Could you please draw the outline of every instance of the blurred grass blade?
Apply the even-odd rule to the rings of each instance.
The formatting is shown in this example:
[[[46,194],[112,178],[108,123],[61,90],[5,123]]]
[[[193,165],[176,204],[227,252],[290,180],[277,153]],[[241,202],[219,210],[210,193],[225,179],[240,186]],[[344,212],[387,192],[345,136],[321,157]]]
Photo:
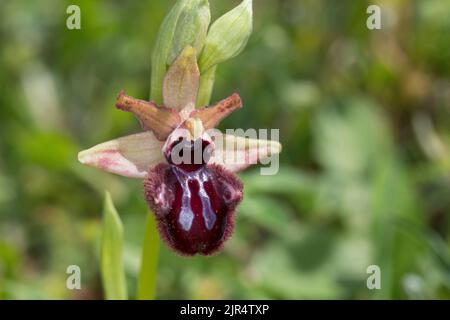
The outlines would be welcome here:
[[[142,250],[142,254],[141,269],[139,279],[137,296],[139,300],[153,300],[156,295],[156,288],[157,274],[159,251],[159,238],[156,226],[155,216],[150,212],[147,216],[145,229],[143,249]]]
[[[105,298],[109,300],[123,300],[127,299],[127,291],[122,257],[123,251],[123,225],[112,201],[110,194],[106,191],[104,203],[103,221],[101,243],[101,272]]]

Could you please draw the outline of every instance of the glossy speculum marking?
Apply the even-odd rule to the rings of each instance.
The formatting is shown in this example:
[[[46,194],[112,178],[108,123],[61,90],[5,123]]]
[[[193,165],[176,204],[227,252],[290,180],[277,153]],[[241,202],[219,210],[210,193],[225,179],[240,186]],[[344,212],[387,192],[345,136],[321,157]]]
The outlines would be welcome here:
[[[164,240],[174,249],[178,252],[185,255],[193,255],[198,253],[208,255],[213,253],[220,249],[224,241],[231,235],[233,227],[233,218],[236,207],[242,198],[242,184],[237,177],[219,165],[209,165],[205,162],[195,164],[183,162],[179,164],[175,164],[168,158],[169,164],[161,164],[150,171],[148,176],[144,183],[146,197],[147,201],[156,213],[160,232]],[[206,141],[187,142],[183,140],[175,142],[174,147],[178,144],[185,144],[184,152],[191,152],[193,157],[195,145],[202,145],[202,152],[210,145]]]

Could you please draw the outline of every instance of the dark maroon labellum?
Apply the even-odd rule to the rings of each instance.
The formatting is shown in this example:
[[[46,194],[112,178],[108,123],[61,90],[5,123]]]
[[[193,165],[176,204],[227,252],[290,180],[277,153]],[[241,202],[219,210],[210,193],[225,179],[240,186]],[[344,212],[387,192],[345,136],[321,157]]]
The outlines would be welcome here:
[[[202,162],[198,164],[183,163],[174,164],[168,159],[169,164],[161,164],[151,169],[144,183],[146,199],[149,205],[155,212],[161,237],[174,249],[184,255],[204,254],[209,255],[220,249],[224,241],[231,235],[233,227],[233,218],[236,207],[242,199],[242,184],[237,177],[222,166]],[[202,150],[206,148],[208,144],[203,141],[201,145]],[[180,140],[175,143],[185,143]],[[192,144],[192,150],[196,147]]]

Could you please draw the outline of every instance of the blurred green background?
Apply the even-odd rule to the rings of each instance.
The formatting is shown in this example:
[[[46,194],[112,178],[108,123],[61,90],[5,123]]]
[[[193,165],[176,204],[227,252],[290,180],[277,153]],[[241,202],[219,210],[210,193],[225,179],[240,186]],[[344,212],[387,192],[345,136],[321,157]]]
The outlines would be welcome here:
[[[238,175],[245,181],[245,199],[238,210],[235,234],[218,256],[182,258],[162,246],[158,282],[158,298],[185,298],[366,299],[450,299],[450,1],[372,1],[382,8],[382,30],[367,30],[367,1],[297,0],[255,0],[254,5],[254,32],[244,53],[219,67],[213,100],[219,100],[237,90],[246,106],[222,122],[220,128],[279,128],[283,151],[278,176],[260,176],[258,167]],[[146,213],[141,181],[119,177],[82,166],[77,161],[77,152],[100,142],[141,130],[135,118],[114,108],[115,97],[122,88],[132,96],[148,99],[151,52],[160,23],[174,1],[118,1],[0,0],[0,299],[102,299],[99,269],[99,246],[103,191],[109,189],[125,226],[125,264],[130,292],[134,294]],[[66,29],[66,7],[73,2],[81,7],[82,30]],[[66,290],[66,267],[73,264],[81,266],[82,290]],[[381,266],[381,290],[368,290],[366,268],[373,264]],[[213,20],[236,5],[239,1],[210,0]]]

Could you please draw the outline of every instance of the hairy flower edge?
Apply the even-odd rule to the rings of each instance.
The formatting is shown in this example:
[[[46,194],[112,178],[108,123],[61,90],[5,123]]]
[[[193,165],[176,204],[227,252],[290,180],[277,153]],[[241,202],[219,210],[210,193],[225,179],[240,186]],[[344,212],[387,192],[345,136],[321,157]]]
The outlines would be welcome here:
[[[144,181],[145,197],[149,206],[154,212],[157,222],[159,232],[163,240],[168,246],[181,255],[186,256],[191,256],[196,254],[207,255],[212,255],[221,250],[225,241],[229,239],[232,234],[234,226],[234,219],[236,208],[243,198],[243,184],[236,176],[221,166],[215,164],[207,165],[207,169],[212,173],[211,177],[217,199],[211,200],[219,205],[216,209],[217,218],[214,222],[214,227],[210,229],[205,227],[206,221],[199,215],[193,216],[193,222],[194,228],[190,228],[185,230],[179,222],[180,209],[174,203],[181,201],[176,198],[181,196],[178,191],[175,178],[173,174],[173,166],[166,164],[161,164],[149,170],[148,176]]]

